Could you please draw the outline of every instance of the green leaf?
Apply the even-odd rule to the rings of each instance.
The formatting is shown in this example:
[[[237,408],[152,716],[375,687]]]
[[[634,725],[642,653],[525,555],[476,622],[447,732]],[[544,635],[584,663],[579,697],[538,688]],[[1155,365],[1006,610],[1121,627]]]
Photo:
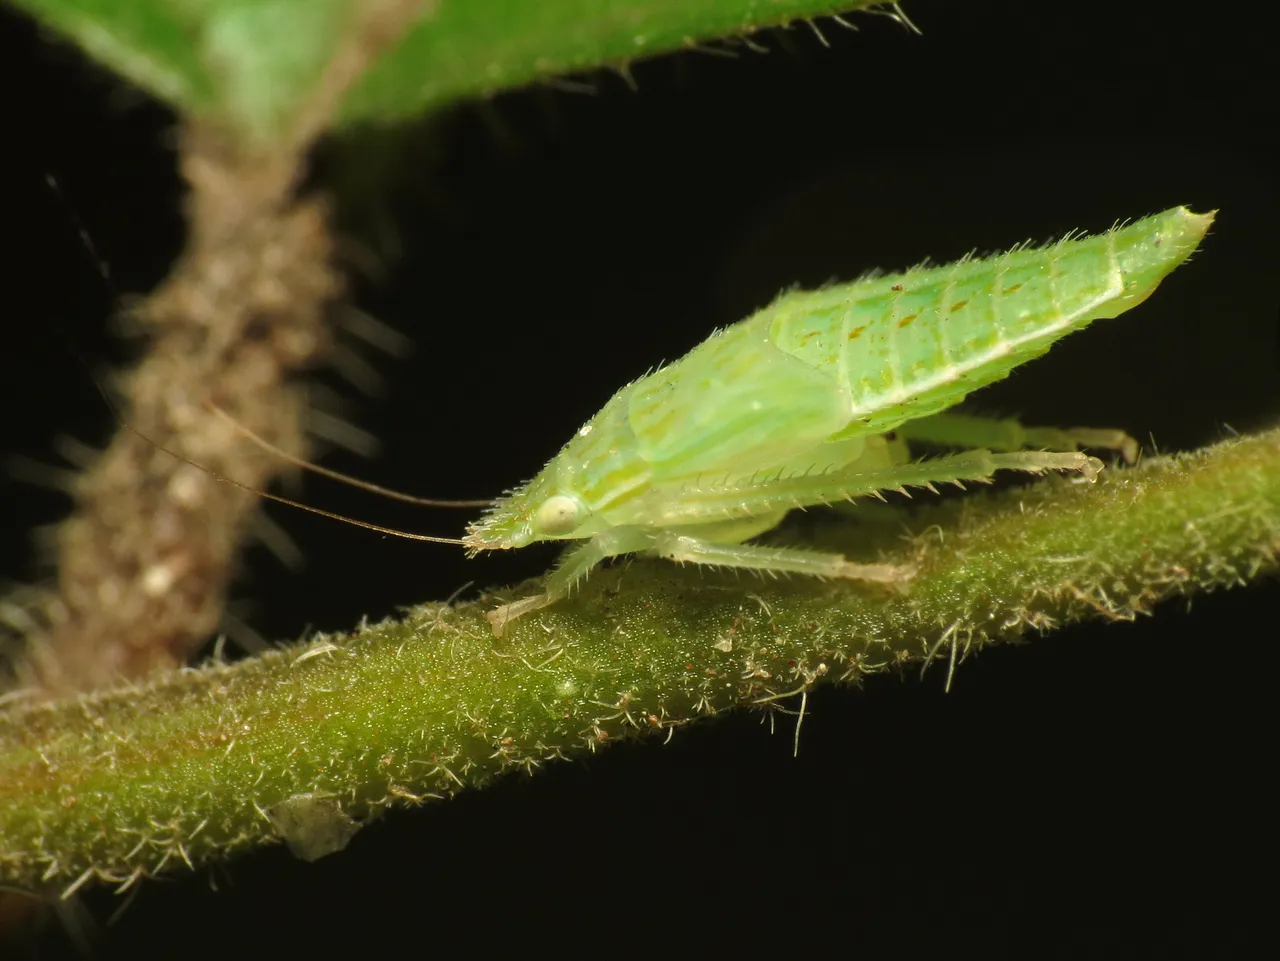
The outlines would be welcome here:
[[[421,606],[406,617],[229,665],[215,664],[124,689],[27,707],[13,694],[0,714],[0,884],[68,891],[96,878],[121,883],[181,865],[193,866],[281,840],[309,860],[341,848],[364,820],[391,806],[445,797],[512,771],[527,771],[642,734],[665,735],[699,718],[742,706],[768,709],[823,682],[860,680],[866,673],[973,649],[1083,618],[1129,620],[1167,598],[1238,585],[1277,569],[1280,558],[1280,432],[1279,428],[1192,454],[1155,458],[1134,469],[1107,470],[1096,486],[1052,478],[997,494],[935,503],[908,519],[914,537],[902,544],[899,511],[887,523],[823,524],[815,534],[828,546],[896,545],[886,558],[921,565],[907,595],[804,579],[763,585],[660,562],[637,562],[593,575],[582,595],[525,618],[497,643],[483,618],[484,603]]]
[[[347,93],[338,112],[338,123],[396,121],[468,97],[481,96],[557,74],[610,66],[621,69],[634,60],[788,23],[873,4],[867,0],[428,0],[11,0],[41,22],[79,45],[85,53],[191,118],[217,122],[238,132],[244,140],[270,144],[288,135],[309,103],[326,95],[325,82],[345,68],[340,58],[354,56],[369,70]],[[413,25],[383,51],[379,19]]]
[[[874,5],[881,0],[507,0],[442,0],[434,17],[414,29],[370,70],[344,104],[341,121],[388,121],[415,114],[464,98],[488,95],[544,77],[605,67],[623,70],[632,62],[672,51],[692,48],[703,41],[748,35],[762,29]]]

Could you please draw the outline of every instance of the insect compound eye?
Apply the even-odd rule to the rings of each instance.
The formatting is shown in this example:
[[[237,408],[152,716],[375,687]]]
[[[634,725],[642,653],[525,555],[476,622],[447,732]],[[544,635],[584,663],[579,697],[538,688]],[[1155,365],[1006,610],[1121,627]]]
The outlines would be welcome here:
[[[584,511],[580,503],[573,497],[562,494],[557,494],[550,497],[539,506],[533,518],[534,529],[540,534],[551,535],[569,533],[581,522]]]

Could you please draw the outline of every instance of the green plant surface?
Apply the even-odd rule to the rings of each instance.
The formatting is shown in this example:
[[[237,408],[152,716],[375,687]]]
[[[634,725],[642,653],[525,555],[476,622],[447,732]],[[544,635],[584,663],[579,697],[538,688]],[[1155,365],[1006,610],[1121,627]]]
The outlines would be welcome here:
[[[409,27],[349,92],[339,111],[338,123],[384,122],[415,115],[462,98],[487,95],[545,77],[609,66],[622,70],[633,61],[719,39],[746,36],[759,30],[874,5],[870,0],[437,0],[307,0],[12,0],[43,24],[75,42],[86,54],[192,118],[224,124],[249,141],[270,143],[286,134],[357,27],[376,45],[382,17],[391,31]]]
[[[433,604],[346,636],[325,636],[236,664],[215,664],[118,689],[40,705],[12,697],[0,720],[0,883],[66,893],[96,879],[126,884],[162,870],[210,862],[262,844],[284,841],[300,856],[314,858],[342,847],[363,821],[392,805],[446,797],[510,771],[529,771],[639,735],[670,736],[679,726],[738,707],[801,709],[811,687],[958,653],[1087,618],[1132,619],[1162,600],[1245,583],[1275,569],[1280,555],[1280,434],[1280,427],[1192,453],[1152,459],[1135,468],[1107,470],[1096,486],[1058,478],[904,510],[888,509],[790,534],[853,553],[920,565],[908,593],[804,580],[765,582],[642,560],[598,573],[580,595],[523,620],[496,642],[482,614],[493,599],[453,606]]]
[[[381,121],[408,116],[466,97],[487,95],[540,78],[605,67],[624,71],[630,63],[667,52],[695,48],[700,42],[748,36],[760,30],[872,6],[887,6],[879,0],[579,0],[529,3],[521,0],[442,0],[433,21],[411,32],[372,68],[344,103],[342,122]]]

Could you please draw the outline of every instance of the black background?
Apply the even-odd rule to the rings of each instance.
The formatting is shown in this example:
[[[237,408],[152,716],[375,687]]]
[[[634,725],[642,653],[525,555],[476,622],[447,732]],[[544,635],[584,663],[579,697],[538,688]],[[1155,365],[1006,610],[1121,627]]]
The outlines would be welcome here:
[[[637,93],[614,75],[591,77],[591,95],[541,87],[466,108],[419,137],[393,190],[372,202],[351,191],[350,220],[390,269],[384,283],[362,282],[358,302],[417,342],[412,358],[378,362],[389,383],[380,400],[348,393],[353,418],[385,444],[373,463],[336,452],[324,462],[386,484],[440,496],[489,496],[530,476],[617,387],[765,302],[780,288],[1048,237],[1182,204],[1221,212],[1203,251],[1139,310],[1068,340],[987,392],[982,405],[1039,423],[1118,425],[1171,451],[1274,422],[1280,407],[1276,112],[1265,31],[1239,10],[1185,14],[1158,0],[1101,7],[919,0],[908,8],[923,37],[881,17],[857,16],[858,34],[823,21],[828,50],[805,25],[761,37],[771,54],[687,54],[636,67]],[[811,698],[798,760],[786,719],[774,734],[754,716],[729,717],[658,745],[631,746],[371,826],[343,854],[306,866],[278,849],[149,887],[97,943],[100,957],[302,954],[524,950],[596,955],[733,949],[1056,956],[1238,956],[1273,928],[1260,904],[1274,857],[1271,713],[1278,590],[1275,583],[1168,606],[1135,624],[1078,627],[967,661],[948,696],[941,676],[876,679],[863,690],[826,690]],[[162,277],[182,238],[170,115],[7,14],[0,15],[0,57],[8,105],[4,178],[4,333],[0,373],[7,451],[46,459],[56,433],[101,439],[113,420],[66,341],[95,366],[123,359],[107,328],[117,293],[142,293]],[[255,553],[235,590],[238,616],[271,639],[342,627],[463,586],[511,581],[543,570],[555,553],[539,549],[468,563],[447,547],[401,542],[272,507],[308,558],[294,573]],[[6,483],[0,501],[6,575],[34,574],[24,532],[64,509],[56,494]],[[456,534],[463,516],[410,510],[309,480],[308,501],[385,524]],[[82,222],[113,273],[114,293],[84,251],[67,208]],[[114,895],[95,891],[83,903],[101,923],[118,904]],[[348,183],[361,163],[346,149],[326,168]],[[72,950],[55,924],[39,946],[51,958]]]

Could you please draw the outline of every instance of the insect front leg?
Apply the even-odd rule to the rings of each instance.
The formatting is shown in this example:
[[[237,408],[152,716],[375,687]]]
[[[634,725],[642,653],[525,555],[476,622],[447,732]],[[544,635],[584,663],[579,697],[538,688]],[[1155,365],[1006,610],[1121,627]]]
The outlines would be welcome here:
[[[1139,449],[1138,441],[1119,429],[1031,427],[1022,425],[1018,420],[989,418],[956,412],[948,411],[904,423],[896,431],[908,440],[964,448],[987,448],[998,451],[1015,451],[1031,448],[1058,450],[1072,450],[1078,448],[1095,448],[1118,451],[1127,464],[1136,462]]]
[[[502,637],[508,625],[514,620],[526,614],[543,608],[567,596],[600,563],[610,557],[649,549],[654,543],[654,533],[642,528],[624,527],[604,532],[566,552],[556,568],[546,579],[544,592],[500,606],[485,615],[497,637]]]

